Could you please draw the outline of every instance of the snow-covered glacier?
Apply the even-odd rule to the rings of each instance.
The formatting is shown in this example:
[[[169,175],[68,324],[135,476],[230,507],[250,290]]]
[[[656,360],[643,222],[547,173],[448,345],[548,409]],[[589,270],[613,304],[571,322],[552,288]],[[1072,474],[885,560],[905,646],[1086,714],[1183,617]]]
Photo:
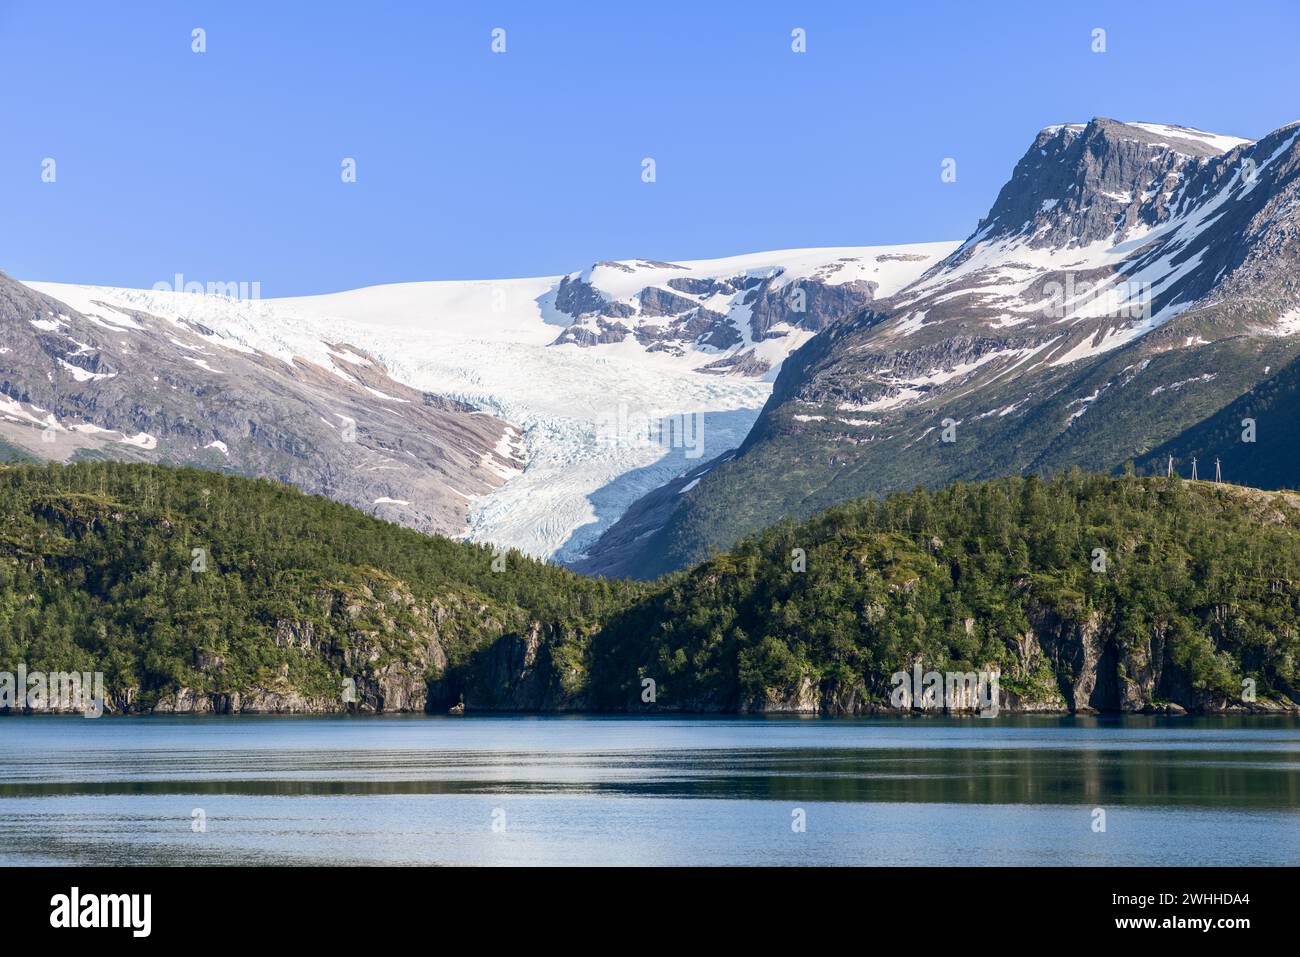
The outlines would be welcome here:
[[[344,343],[359,347],[382,362],[394,381],[459,400],[515,425],[499,458],[520,463],[492,493],[470,497],[467,537],[562,561],[573,560],[640,496],[742,442],[756,419],[783,359],[840,311],[860,308],[861,301],[892,295],[954,249],[956,242],[911,245],[790,250],[703,261],[663,262],[644,260],[604,262],[566,276],[500,280],[413,282],[290,299],[241,299],[218,295],[31,282],[27,284],[91,315],[114,306],[200,325],[213,347],[262,352],[289,362],[298,355],[330,370]]]

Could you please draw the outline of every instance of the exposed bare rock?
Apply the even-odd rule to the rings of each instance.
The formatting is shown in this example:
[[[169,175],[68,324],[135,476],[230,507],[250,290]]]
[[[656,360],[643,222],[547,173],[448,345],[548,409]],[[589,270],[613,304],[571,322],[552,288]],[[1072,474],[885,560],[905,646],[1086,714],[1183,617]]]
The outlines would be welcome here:
[[[804,250],[764,257],[744,257],[700,263],[663,263],[645,260],[596,263],[587,270],[562,277],[554,294],[554,308],[573,321],[553,342],[591,347],[622,341],[626,329],[648,350],[684,355],[691,351],[722,354],[706,371],[762,377],[807,335],[853,316],[875,300],[883,287],[891,292],[939,258],[949,245],[933,244],[937,249],[920,252],[900,251],[899,247],[868,248],[857,255],[836,255],[837,250]],[[757,362],[722,361],[770,342]]]

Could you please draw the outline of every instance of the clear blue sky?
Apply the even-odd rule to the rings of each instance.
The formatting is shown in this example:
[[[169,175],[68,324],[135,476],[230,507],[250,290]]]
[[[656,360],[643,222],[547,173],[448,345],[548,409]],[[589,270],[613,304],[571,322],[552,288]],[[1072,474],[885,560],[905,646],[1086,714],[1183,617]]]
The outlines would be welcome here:
[[[580,3],[179,2],[65,3],[54,0],[0,0],[0,269],[18,277],[148,287],[179,272],[198,281],[261,281],[264,296],[306,294],[392,281],[558,274],[611,258],[702,258],[775,248],[956,239],[968,234],[1041,126],[1099,116],[1183,124],[1253,138],[1299,117],[1300,2],[1124,2]],[[938,174],[944,157],[957,159],[958,182],[944,185]],[[339,181],[343,157],[358,161],[358,183]],[[807,29],[807,54],[789,50],[793,27]],[[507,53],[489,51],[493,27],[507,29]],[[1090,52],[1092,28],[1107,29],[1107,53]],[[193,27],[207,29],[207,53],[191,53]],[[57,161],[57,183],[41,183],[43,158]],[[641,159],[657,162],[657,183],[641,182]]]

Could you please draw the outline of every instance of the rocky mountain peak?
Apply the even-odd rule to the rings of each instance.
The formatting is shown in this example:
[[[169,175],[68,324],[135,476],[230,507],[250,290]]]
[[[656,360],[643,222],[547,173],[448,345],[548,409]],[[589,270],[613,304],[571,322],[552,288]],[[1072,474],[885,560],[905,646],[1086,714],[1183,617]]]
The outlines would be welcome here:
[[[1020,238],[1032,248],[1055,248],[1121,239],[1137,229],[1151,229],[1170,219],[1169,201],[1190,174],[1250,141],[1180,127],[1145,123],[1125,123],[1098,116],[1085,124],[1064,124],[1044,128],[1018,163],[986,217],[979,223],[973,239]]]
[[[783,364],[767,407],[732,458],[709,464],[697,483],[639,508],[588,550],[586,568],[669,570],[782,516],[801,514],[861,494],[878,494],[920,481],[935,485],[1022,470],[1120,468],[1248,393],[1293,394],[1271,383],[1300,356],[1300,126],[1285,126],[1254,142],[1186,128],[1100,119],[1042,129],[976,230],[958,249],[898,292],[819,332]],[[1255,415],[1253,399],[1231,409],[1215,435]],[[1224,461],[1245,470],[1253,453],[1238,441]]]

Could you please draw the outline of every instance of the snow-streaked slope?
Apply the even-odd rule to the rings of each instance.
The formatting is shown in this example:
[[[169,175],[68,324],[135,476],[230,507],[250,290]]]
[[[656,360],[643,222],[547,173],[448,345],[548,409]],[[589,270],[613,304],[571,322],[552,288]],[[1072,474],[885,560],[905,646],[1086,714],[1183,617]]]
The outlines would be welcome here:
[[[1210,147],[1221,153],[1227,152],[1239,146],[1254,142],[1250,139],[1204,131],[1182,126],[1136,122],[1127,122],[1126,125],[1138,128],[1150,133],[1175,139],[1187,139]]]
[[[66,461],[98,456],[199,467],[280,480],[423,531],[460,536],[467,525],[470,499],[496,489],[524,465],[509,449],[520,435],[514,426],[472,407],[411,388],[390,377],[380,363],[355,344],[329,343],[292,324],[267,318],[267,308],[193,296],[23,284],[0,273],[0,441],[38,460]],[[185,313],[203,314],[213,325],[180,318]],[[264,343],[268,351],[259,351],[243,339]]]
[[[879,336],[899,340],[933,332],[922,320],[937,322],[935,305],[963,306],[958,319],[981,318],[989,329],[1053,341],[1028,367],[1066,365],[1123,347],[1181,314],[1208,287],[1185,282],[1207,266],[1198,242],[1232,204],[1242,201],[1255,187],[1255,180],[1290,147],[1292,139],[1211,181],[1200,178],[1220,156],[1256,141],[1166,124],[1095,122],[1091,125],[1061,124],[1046,128],[1016,170],[1037,189],[1032,217],[1018,222],[1002,200],[1007,191],[1025,192],[1013,178],[989,217],[954,256],[897,295],[897,305],[904,310],[878,328]],[[1127,149],[1126,163],[1100,161],[1101,147],[1090,147],[1095,168],[1081,179],[1053,179],[1051,167],[1077,161],[1070,148],[1094,128],[1115,144],[1140,132],[1150,136],[1134,147],[1113,146],[1115,154]],[[1081,214],[1101,211],[1110,233],[1073,229]],[[1079,276],[1064,288],[1050,279]],[[1137,182],[1122,180],[1119,170]]]
[[[289,363],[298,355],[330,370],[348,358],[345,343],[365,350],[381,362],[394,379],[412,387],[470,403],[517,426],[523,435],[512,451],[528,464],[496,491],[472,500],[467,533],[472,539],[516,547],[531,554],[566,560],[576,557],[637,498],[743,441],[771,390],[770,379],[700,373],[699,366],[724,354],[703,345],[680,354],[648,349],[634,339],[591,346],[552,343],[573,318],[553,308],[559,276],[528,279],[402,283],[302,298],[254,301],[162,291],[27,283],[111,327],[129,324],[129,309],[202,326],[211,351],[197,358],[220,370],[222,349],[263,352]],[[778,276],[786,282],[815,277],[827,283],[863,280],[875,283],[881,297],[909,283],[954,248],[956,242],[908,246],[796,250],[673,264],[639,261],[599,264],[585,273],[603,295],[615,300],[674,277]],[[702,423],[702,446],[686,448],[640,441],[632,434],[638,424],[680,417]],[[761,344],[775,366],[812,333],[795,329]],[[747,335],[739,349],[753,346]]]

